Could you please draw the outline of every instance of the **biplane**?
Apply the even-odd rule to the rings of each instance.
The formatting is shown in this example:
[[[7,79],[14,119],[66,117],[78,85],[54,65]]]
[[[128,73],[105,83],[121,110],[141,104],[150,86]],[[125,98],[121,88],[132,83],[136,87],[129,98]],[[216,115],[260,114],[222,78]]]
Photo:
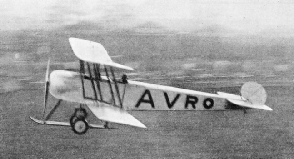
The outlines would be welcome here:
[[[41,120],[30,116],[32,120],[40,124],[53,125],[70,126],[75,133],[80,134],[86,133],[89,128],[109,129],[109,122],[129,125],[141,128],[147,127],[127,111],[142,110],[228,110],[237,108],[248,109],[253,109],[273,110],[265,104],[266,100],[266,94],[265,90],[260,84],[253,82],[248,82],[243,85],[241,89],[241,95],[237,95],[220,92],[216,94],[208,93],[197,91],[141,82],[129,80],[125,74],[118,78],[115,73],[115,69],[127,70],[131,71],[134,70],[130,67],[116,63],[112,60],[103,46],[99,43],[76,38],[69,38],[69,42],[75,55],[79,58],[80,68],[79,72],[64,70],[54,70],[49,75],[50,63],[50,58],[48,61],[45,79],[45,87],[44,104],[43,119]],[[52,115],[59,106],[62,101],[66,101],[80,104],[75,109],[75,111],[68,122],[51,121],[49,120]],[[88,114],[85,108],[86,107],[100,120],[104,123],[99,125],[88,123],[87,118]],[[46,116],[47,101],[49,92],[54,97],[59,100]]]

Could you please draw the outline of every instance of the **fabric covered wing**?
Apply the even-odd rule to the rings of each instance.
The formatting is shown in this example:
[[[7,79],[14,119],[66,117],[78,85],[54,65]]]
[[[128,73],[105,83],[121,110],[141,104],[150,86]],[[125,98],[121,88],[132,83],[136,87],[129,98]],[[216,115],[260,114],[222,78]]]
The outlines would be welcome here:
[[[101,103],[99,101],[99,105],[98,107],[98,103],[94,104],[87,104],[87,105],[89,108],[98,119],[105,121],[121,124],[124,124],[142,128],[146,128],[147,127],[138,120],[131,115],[126,111],[117,107],[112,106],[107,104]]]
[[[98,43],[86,40],[75,38],[69,38],[69,41],[73,51],[76,56],[80,59],[84,61],[94,63],[98,63],[104,65],[111,66],[117,68],[128,70],[133,70],[132,68],[127,66],[123,65],[113,62],[105,49],[100,43]]]

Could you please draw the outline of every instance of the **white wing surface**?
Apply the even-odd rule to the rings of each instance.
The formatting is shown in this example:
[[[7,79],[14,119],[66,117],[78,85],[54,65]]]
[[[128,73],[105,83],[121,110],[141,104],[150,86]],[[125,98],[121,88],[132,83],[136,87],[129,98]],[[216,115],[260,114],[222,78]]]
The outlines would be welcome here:
[[[133,68],[123,65],[113,62],[105,49],[100,43],[98,43],[91,41],[75,38],[69,38],[69,41],[73,51],[76,56],[80,59],[87,62],[96,63],[104,65],[111,66],[117,68],[128,70],[133,70]]]
[[[141,122],[131,115],[126,111],[117,107],[112,106],[104,103],[100,103],[100,102],[96,104],[87,104],[89,108],[98,119],[105,121],[121,124],[124,124],[142,128],[146,128],[147,127],[143,124]]]

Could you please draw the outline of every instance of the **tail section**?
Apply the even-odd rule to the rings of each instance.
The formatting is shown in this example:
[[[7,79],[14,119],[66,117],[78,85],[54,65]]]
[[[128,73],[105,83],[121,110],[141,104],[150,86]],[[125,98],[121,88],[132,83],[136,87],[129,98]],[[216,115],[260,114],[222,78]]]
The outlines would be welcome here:
[[[241,88],[241,96],[238,95],[221,92],[217,92],[221,97],[225,98],[230,102],[237,105],[249,108],[258,109],[268,110],[272,110],[271,108],[266,105],[265,104],[267,96],[266,93],[265,89],[259,84],[255,82],[246,82]]]

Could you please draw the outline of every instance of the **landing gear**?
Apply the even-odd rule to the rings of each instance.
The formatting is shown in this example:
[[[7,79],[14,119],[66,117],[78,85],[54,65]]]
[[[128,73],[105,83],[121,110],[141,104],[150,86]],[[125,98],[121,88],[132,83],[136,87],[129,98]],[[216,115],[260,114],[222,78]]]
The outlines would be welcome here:
[[[244,117],[246,113],[247,115],[247,110],[245,109],[243,109],[244,115]]]
[[[105,122],[103,126],[104,126],[105,129],[109,129],[109,122]]]
[[[79,119],[77,118],[74,122],[72,126],[72,131],[73,129],[74,133],[81,135],[79,134],[85,134],[89,128],[88,122],[84,119]]]
[[[80,108],[76,108],[74,113],[71,117],[70,120],[70,124],[74,133],[79,134],[85,134],[89,128],[89,125],[87,121],[86,122],[87,113],[85,109],[81,107]]]

